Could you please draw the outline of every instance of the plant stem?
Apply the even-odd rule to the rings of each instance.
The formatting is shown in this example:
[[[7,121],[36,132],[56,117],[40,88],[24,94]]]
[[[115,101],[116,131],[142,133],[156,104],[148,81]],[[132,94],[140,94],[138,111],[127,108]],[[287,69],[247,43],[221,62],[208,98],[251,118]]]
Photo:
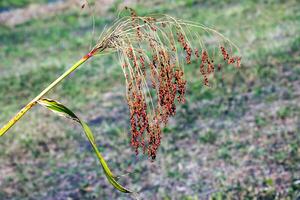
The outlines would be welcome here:
[[[0,129],[0,136],[4,135],[25,113],[30,109],[46,94],[59,83],[66,77],[69,75],[76,69],[91,57],[92,55],[89,53],[77,62],[70,68],[66,71],[59,77],[46,88],[38,95],[31,101],[18,112],[13,118]]]

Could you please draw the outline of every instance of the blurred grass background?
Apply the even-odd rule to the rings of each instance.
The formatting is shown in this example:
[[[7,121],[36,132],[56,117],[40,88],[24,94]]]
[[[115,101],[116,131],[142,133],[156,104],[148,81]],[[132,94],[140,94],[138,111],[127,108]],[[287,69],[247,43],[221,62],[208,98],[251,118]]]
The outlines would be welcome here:
[[[115,19],[118,10],[125,5],[131,6],[141,15],[152,13],[163,13],[204,24],[218,30],[240,47],[242,58],[242,68],[238,70],[227,67],[223,77],[218,77],[216,88],[212,89],[203,86],[199,70],[194,63],[186,68],[188,81],[187,102],[178,108],[177,114],[164,130],[162,144],[155,162],[151,163],[143,156],[136,157],[129,145],[129,119],[128,110],[125,100],[125,91],[123,74],[114,55],[92,59],[46,96],[61,101],[90,124],[102,152],[115,174],[124,174],[127,170],[136,172],[120,180],[128,187],[140,192],[142,199],[224,199],[228,198],[239,199],[282,199],[298,199],[300,194],[300,81],[300,5],[298,1],[264,0],[243,1],[231,0],[221,1],[189,0],[185,1],[173,0],[136,1],[98,0],[93,11],[80,8],[84,1],[10,0],[1,0],[0,5],[0,124],[2,125],[39,92],[72,64],[89,50],[90,45],[104,27]],[[39,106],[32,110],[0,140],[0,199],[130,199],[130,197],[115,191],[105,178],[93,153],[80,128],[68,120],[62,120]],[[92,16],[95,16],[95,37],[92,36],[93,29]]]

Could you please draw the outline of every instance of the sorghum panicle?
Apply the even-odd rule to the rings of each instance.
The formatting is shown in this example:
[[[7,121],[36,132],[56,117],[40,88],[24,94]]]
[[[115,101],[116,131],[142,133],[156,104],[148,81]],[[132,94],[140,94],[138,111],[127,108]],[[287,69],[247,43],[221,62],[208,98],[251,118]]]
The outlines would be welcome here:
[[[200,73],[203,78],[204,85],[209,86],[209,77],[216,72],[213,59],[209,55],[209,51],[205,48],[205,44],[201,39],[200,32],[196,37],[192,33],[191,28],[198,29],[204,33],[208,33],[224,40],[221,42],[232,48],[232,43],[217,32],[207,27],[180,20],[167,16],[159,16],[141,17],[137,15],[133,9],[127,8],[130,12],[130,16],[124,17],[117,21],[112,28],[108,29],[94,49],[115,49],[118,53],[126,81],[127,89],[127,101],[130,112],[131,138],[131,144],[137,155],[140,149],[151,158],[155,159],[158,148],[160,146],[162,135],[161,127],[167,123],[170,117],[176,114],[176,102],[185,103],[186,83],[183,67],[186,64],[196,63],[200,67]],[[230,56],[224,45],[220,46],[221,55],[227,64],[235,64],[238,68],[242,59],[239,57]],[[218,63],[217,72],[223,68]]]

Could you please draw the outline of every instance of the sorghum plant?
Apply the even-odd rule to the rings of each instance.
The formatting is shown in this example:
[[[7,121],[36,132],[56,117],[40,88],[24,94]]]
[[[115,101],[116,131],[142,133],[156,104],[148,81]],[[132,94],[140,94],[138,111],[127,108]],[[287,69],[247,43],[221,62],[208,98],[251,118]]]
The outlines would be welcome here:
[[[131,14],[121,17],[115,21],[111,27],[103,31],[96,45],[91,49],[89,53],[82,58],[31,101],[5,125],[0,130],[0,136],[2,136],[30,109],[37,104],[44,106],[57,113],[68,117],[79,123],[83,127],[84,131],[98,158],[108,180],[114,187],[122,192],[129,193],[133,192],[121,186],[117,181],[117,178],[111,171],[98,150],[96,143],[90,128],[69,109],[56,101],[43,98],[48,92],[72,72],[89,59],[104,52],[116,52],[125,77],[127,102],[130,112],[131,137],[130,143],[137,155],[141,149],[143,153],[148,155],[151,160],[154,160],[161,142],[162,134],[161,127],[167,124],[170,117],[176,115],[176,102],[181,103],[185,102],[186,81],[183,66],[193,63],[197,63],[205,86],[210,86],[210,78],[216,73],[222,69],[221,63],[215,66],[214,59],[220,55],[227,64],[233,64],[238,68],[242,58],[230,55],[238,48],[235,45],[218,32],[205,26],[192,22],[179,19],[166,15],[138,16],[131,8],[125,8]],[[205,39],[210,39],[210,43],[205,42]]]

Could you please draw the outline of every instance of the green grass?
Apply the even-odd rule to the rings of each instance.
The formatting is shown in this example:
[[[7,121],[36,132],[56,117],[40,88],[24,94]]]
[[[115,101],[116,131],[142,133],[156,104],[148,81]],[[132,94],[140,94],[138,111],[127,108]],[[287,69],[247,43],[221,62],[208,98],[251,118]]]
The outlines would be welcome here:
[[[300,49],[298,32],[300,32],[300,9],[296,1],[233,1],[195,1],[174,1],[139,4],[135,6],[139,14],[161,12],[202,23],[213,27],[234,41],[241,49],[243,65],[239,70],[224,66],[223,76],[217,75],[214,89],[203,87],[202,81],[198,66],[191,64],[184,69],[188,80],[187,103],[178,107],[177,115],[170,120],[170,124],[165,128],[162,143],[156,162],[152,163],[140,155],[136,158],[129,146],[129,118],[125,97],[124,78],[115,56],[98,57],[88,62],[47,96],[64,103],[86,121],[90,122],[101,151],[116,174],[124,174],[127,168],[135,170],[133,174],[121,179],[122,183],[140,191],[142,197],[146,199],[203,199],[207,193],[214,199],[224,199],[228,196],[246,199],[260,198],[265,199],[272,198],[277,193],[281,198],[296,199],[299,195],[299,143],[299,101]],[[36,108],[31,111],[5,136],[0,139],[0,175],[5,174],[0,179],[0,199],[94,199],[128,199],[129,197],[114,191],[106,181],[104,175],[79,127],[66,120],[61,122],[53,115],[42,108]],[[43,19],[34,19],[13,28],[0,26],[0,120],[1,126],[26,103],[66,69],[88,51],[91,40],[92,23],[90,16],[70,10],[57,16]],[[116,2],[105,16],[95,16],[95,30],[98,35],[106,23],[110,24],[116,15]],[[0,8],[21,7],[32,2],[23,0],[16,5],[13,1],[0,2]],[[258,192],[266,186],[270,186],[263,192]],[[86,187],[92,191],[86,193]]]

